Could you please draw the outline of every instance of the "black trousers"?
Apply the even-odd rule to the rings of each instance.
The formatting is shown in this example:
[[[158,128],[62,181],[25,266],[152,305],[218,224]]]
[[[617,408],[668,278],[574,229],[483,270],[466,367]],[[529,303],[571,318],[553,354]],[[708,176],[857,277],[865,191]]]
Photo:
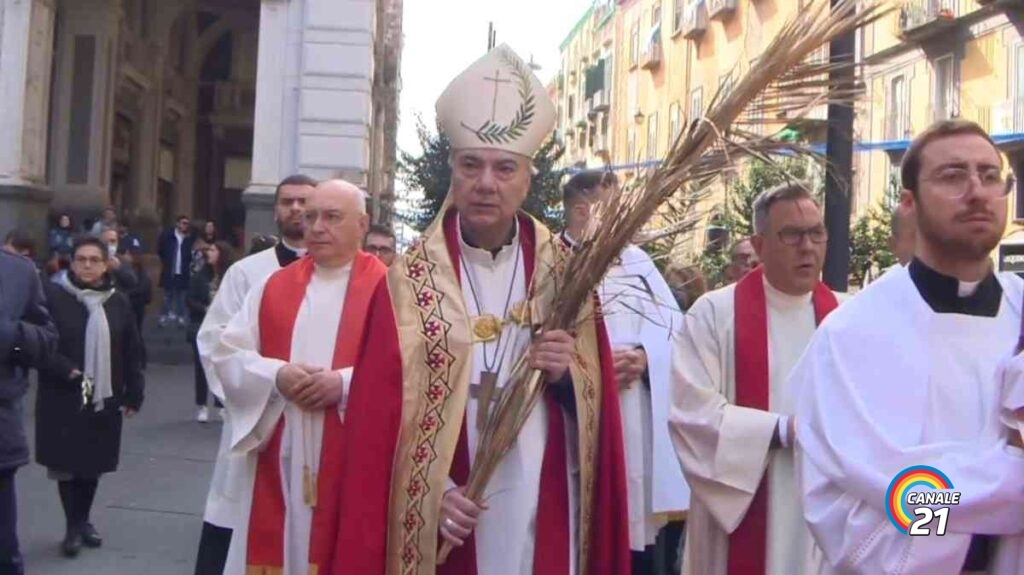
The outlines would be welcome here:
[[[632,575],[655,575],[654,566],[654,546],[648,546],[643,552],[635,551],[631,551],[632,561]]]
[[[195,575],[222,575],[224,570],[232,536],[232,530],[204,522],[202,530],[196,562]]]
[[[0,470],[0,575],[23,575],[24,571],[17,534],[17,506],[14,480],[16,468]]]
[[[682,559],[681,555],[682,543],[685,533],[685,521],[671,521],[659,532],[656,545],[655,568],[657,573],[679,573],[681,569]]]
[[[209,394],[207,378],[200,359],[197,343],[197,339],[194,335],[191,339],[194,361],[195,406],[206,406]],[[216,408],[222,407],[221,402],[215,398],[214,400]]]

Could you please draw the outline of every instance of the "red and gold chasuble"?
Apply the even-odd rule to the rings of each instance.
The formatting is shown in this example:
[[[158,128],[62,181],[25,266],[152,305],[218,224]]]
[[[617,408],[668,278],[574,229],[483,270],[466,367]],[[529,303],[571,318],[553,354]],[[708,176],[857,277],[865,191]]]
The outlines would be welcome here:
[[[438,533],[441,499],[449,479],[464,485],[469,473],[466,409],[469,394],[473,336],[461,285],[455,211],[450,209],[425,232],[423,239],[395,263],[373,297],[364,347],[354,372],[346,422],[347,431],[361,438],[345,444],[340,531],[331,575],[479,575],[472,537],[440,567],[436,565],[441,539]],[[568,575],[572,540],[569,531],[569,482],[566,471],[565,422],[575,426],[580,460],[578,572],[583,575],[630,575],[625,464],[618,396],[610,347],[599,309],[594,304],[583,311],[576,335],[577,354],[570,369],[576,406],[575,421],[550,396],[548,436],[542,459],[533,570],[536,575]],[[530,298],[542,314],[545,300],[542,286],[566,253],[562,243],[530,216],[520,215],[520,239]]]
[[[279,575],[283,572],[284,560],[286,507],[280,465],[280,453],[285,421],[283,413],[270,440],[258,457],[251,513],[247,536],[247,575]],[[332,560],[337,533],[344,427],[336,407],[324,411],[323,435],[318,474],[316,478],[309,556],[310,574],[325,573]],[[259,310],[260,352],[264,357],[290,361],[295,322],[314,270],[313,258],[306,257],[273,274],[267,282]],[[336,341],[336,346],[331,368],[337,370],[353,366],[362,341],[369,303],[376,287],[388,270],[376,257],[360,252],[353,262]]]
[[[735,363],[736,405],[769,412],[770,382],[767,299],[765,293],[763,268],[758,267],[747,274],[738,282],[734,292],[735,318]],[[756,575],[765,573],[767,564],[769,483],[766,471],[746,515],[729,539],[728,575]],[[833,292],[820,281],[813,291],[812,300],[817,326],[839,305]]]

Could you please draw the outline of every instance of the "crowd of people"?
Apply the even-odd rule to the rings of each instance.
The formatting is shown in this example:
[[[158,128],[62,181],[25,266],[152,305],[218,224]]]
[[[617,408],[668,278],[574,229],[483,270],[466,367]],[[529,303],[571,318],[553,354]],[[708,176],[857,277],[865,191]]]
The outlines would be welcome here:
[[[725,286],[709,291],[698,269],[669,266],[663,275],[642,248],[624,248],[569,331],[537,328],[554,303],[548,287],[567,257],[593,238],[607,216],[600,207],[619,191],[616,177],[605,171],[578,172],[563,187],[564,228],[556,234],[521,210],[533,176],[530,158],[550,135],[556,113],[541,84],[515,54],[501,45],[452,81],[437,103],[439,125],[452,144],[450,195],[434,223],[400,256],[391,230],[370,225],[364,193],[350,182],[289,175],[274,192],[278,239],[260,236],[243,259],[209,227],[194,236],[185,217],[160,237],[166,325],[187,323],[196,358],[196,399],[206,420],[209,395],[222,408],[223,428],[206,506],[195,570],[197,575],[287,574],[611,575],[1012,574],[1024,573],[1024,355],[1024,283],[1017,275],[994,272],[991,255],[1005,230],[1010,178],[994,140],[977,124],[962,120],[939,121],[912,141],[900,168],[903,191],[890,245],[899,262],[854,295],[835,292],[820,280],[828,237],[821,207],[807,184],[795,180],[761,192],[754,203],[753,235],[731,246]],[[121,422],[141,409],[144,385],[138,327],[124,265],[111,264],[120,237],[108,225],[66,247],[70,265],[61,276],[44,283],[25,258],[0,254],[0,379],[0,550],[0,563],[19,565],[14,524],[13,471],[29,459],[16,405],[29,368],[40,369],[36,458],[56,481],[67,518],[66,554],[103,543],[88,513],[99,476],[116,468]],[[490,440],[489,418],[519,371],[519,360],[547,384],[482,491],[468,489],[481,444]],[[911,536],[896,516],[916,512],[890,493],[897,479],[925,467],[955,484],[959,499],[927,537]],[[502,136],[472,128],[513,116],[529,100],[530,118]],[[495,70],[526,83],[492,99],[477,95],[501,89]],[[66,249],[59,229],[51,245]]]

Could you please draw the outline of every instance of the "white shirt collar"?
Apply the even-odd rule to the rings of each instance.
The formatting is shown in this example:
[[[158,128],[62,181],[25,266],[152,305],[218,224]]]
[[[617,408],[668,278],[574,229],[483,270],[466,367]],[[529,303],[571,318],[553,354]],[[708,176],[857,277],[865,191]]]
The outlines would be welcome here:
[[[300,248],[301,247],[295,247],[290,244],[283,236],[280,240],[284,247],[295,253],[300,257],[305,255],[308,250],[304,247]]]
[[[460,251],[467,263],[491,266],[498,266],[512,261],[516,255],[516,251],[520,249],[519,236],[519,224],[517,217],[514,224],[514,234],[511,242],[503,246],[493,256],[491,251],[470,246],[465,241],[461,229],[461,223],[457,215],[456,225],[458,232],[459,245]]]

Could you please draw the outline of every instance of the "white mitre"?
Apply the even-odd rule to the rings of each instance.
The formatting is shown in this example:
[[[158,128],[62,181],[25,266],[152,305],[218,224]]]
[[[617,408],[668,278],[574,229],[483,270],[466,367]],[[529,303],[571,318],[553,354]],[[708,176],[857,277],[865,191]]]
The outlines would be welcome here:
[[[502,44],[478,60],[452,81],[436,103],[436,113],[440,127],[450,140],[453,149],[497,149],[532,158],[550,135],[556,120],[556,111],[547,91],[528,65],[506,45]]]

